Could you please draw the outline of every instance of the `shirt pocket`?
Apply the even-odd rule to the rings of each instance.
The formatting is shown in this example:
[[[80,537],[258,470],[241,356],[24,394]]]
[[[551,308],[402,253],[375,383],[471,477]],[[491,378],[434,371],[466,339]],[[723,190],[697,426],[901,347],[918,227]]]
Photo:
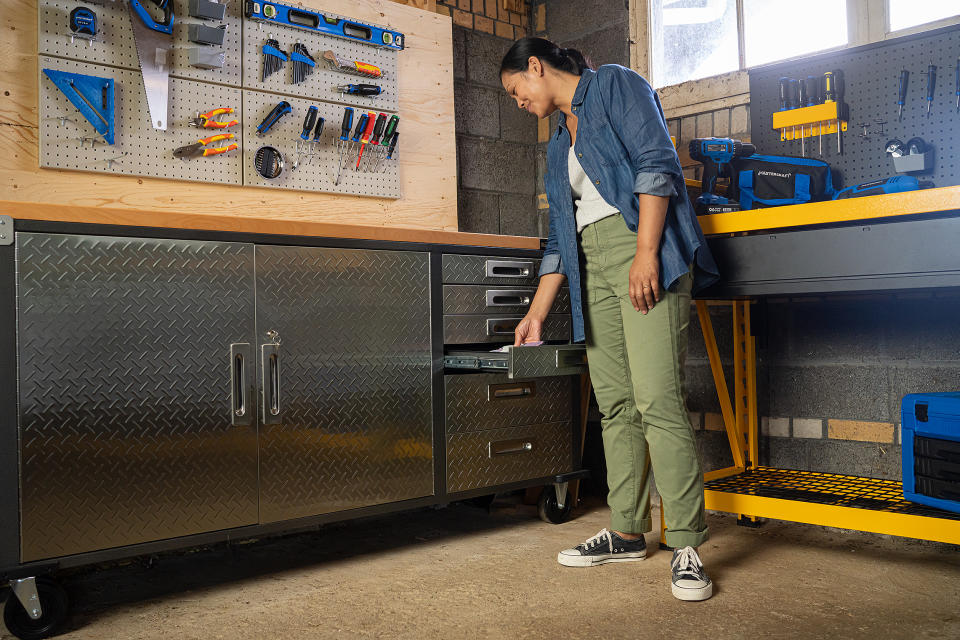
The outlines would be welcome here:
[[[589,129],[591,151],[594,153],[600,164],[605,167],[617,167],[628,166],[630,161],[626,150],[608,121],[602,121]]]

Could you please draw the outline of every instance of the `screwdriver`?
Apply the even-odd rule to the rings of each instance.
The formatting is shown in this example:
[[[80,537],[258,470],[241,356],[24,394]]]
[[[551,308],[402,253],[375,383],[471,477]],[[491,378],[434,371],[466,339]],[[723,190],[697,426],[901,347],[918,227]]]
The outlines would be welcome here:
[[[790,78],[786,77],[781,77],[779,80],[779,87],[780,111],[784,111],[788,110],[788,102]],[[782,141],[784,138],[784,129],[780,130]]]
[[[370,170],[379,150],[380,140],[384,130],[387,120],[387,115],[384,113],[380,113],[375,122],[373,133],[370,140],[370,144],[374,147],[368,155],[368,159],[365,170]]]
[[[380,95],[382,91],[381,87],[377,85],[367,84],[348,84],[336,86],[334,90],[344,94],[366,96],[373,96]]]
[[[398,140],[399,132],[396,132],[394,135],[389,147],[386,158],[388,160],[392,160],[394,155]]]
[[[322,117],[318,117],[311,141],[311,150],[308,163],[312,164],[314,155],[316,154],[316,148],[319,138],[323,131],[325,124],[325,119]]]
[[[382,139],[376,164],[374,168],[375,172],[379,171],[383,159],[386,154],[386,150],[385,148],[391,140],[398,126],[399,118],[397,115],[392,115],[388,123]]]
[[[318,114],[318,108],[312,104],[308,109],[304,121],[302,131],[296,143],[296,151],[297,155],[291,169],[295,169],[300,165],[301,156],[306,153],[307,145]]]
[[[348,152],[347,159],[352,156],[359,143],[363,133],[366,128],[368,117],[368,113],[362,113],[358,119],[357,126],[351,138]]]
[[[338,171],[335,183],[338,186],[341,173],[344,162],[344,153],[349,143],[349,136],[353,122],[354,110],[352,107],[346,107],[343,118],[341,128],[341,134],[337,142],[338,154]]]
[[[367,120],[367,125],[362,137],[355,170],[359,170],[360,165],[366,145],[369,143],[377,119],[375,112],[369,112]]]
[[[899,105],[898,114],[898,121],[902,121],[902,113],[907,91],[909,76],[909,72],[905,68],[900,71],[898,90],[898,99],[897,104]]]
[[[843,151],[841,145],[841,136],[842,132],[841,117],[843,117],[844,107],[845,79],[843,70],[833,70],[835,97],[837,105],[837,130],[838,154],[842,155]]]
[[[926,73],[927,77],[927,91],[926,95],[927,105],[927,116],[929,119],[931,112],[931,108],[935,90],[937,66],[932,64],[930,64]]]
[[[957,102],[957,112],[960,113],[960,57],[958,57],[957,64],[955,68],[955,78]]]
[[[820,91],[820,78],[810,75],[805,79],[806,91],[806,101],[804,106],[813,106],[821,104]],[[818,132],[820,148],[820,155],[822,155],[822,125],[818,124]],[[812,134],[812,126],[811,128],[811,136]]]

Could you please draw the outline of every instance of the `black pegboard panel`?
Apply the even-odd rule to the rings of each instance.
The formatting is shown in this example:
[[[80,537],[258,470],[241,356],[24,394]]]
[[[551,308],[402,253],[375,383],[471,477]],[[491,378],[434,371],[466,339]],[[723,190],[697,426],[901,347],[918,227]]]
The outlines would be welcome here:
[[[823,155],[819,154],[819,143],[816,135],[806,138],[806,156],[824,160],[832,166],[837,188],[895,175],[892,161],[883,151],[887,139],[898,138],[904,142],[918,135],[934,147],[935,164],[933,170],[917,176],[932,181],[939,187],[960,184],[960,115],[956,109],[956,89],[954,71],[960,51],[960,27],[950,27],[913,36],[754,69],[749,72],[751,107],[752,141],[763,154],[800,156],[800,141],[781,141],[779,131],[772,129],[772,115],[779,107],[779,77],[803,78],[838,69],[843,71],[846,85],[844,100],[849,107],[849,130],[843,133],[843,155],[838,154],[836,134],[823,135]],[[897,97],[899,73],[903,67],[911,73],[902,122],[897,119]],[[930,117],[926,116],[926,70],[931,63],[938,67],[935,94]],[[868,137],[863,139],[861,123],[869,123]],[[881,135],[877,120],[886,121]]]

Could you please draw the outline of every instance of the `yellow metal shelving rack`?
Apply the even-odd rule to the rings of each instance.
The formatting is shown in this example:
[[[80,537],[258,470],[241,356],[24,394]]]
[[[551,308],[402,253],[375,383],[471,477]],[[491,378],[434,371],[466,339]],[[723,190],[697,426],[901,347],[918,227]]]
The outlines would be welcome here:
[[[901,483],[896,481],[765,467],[758,465],[758,430],[756,372],[756,339],[751,335],[749,299],[717,303],[700,301],[696,304],[734,464],[730,467],[705,473],[705,496],[707,509],[740,514],[742,521],[768,518],[960,544],[960,516],[903,500]],[[912,192],[700,217],[701,226],[707,235],[730,234],[935,213],[960,210],[960,186]],[[733,305],[734,385],[732,400],[724,375],[708,307],[711,303]]]

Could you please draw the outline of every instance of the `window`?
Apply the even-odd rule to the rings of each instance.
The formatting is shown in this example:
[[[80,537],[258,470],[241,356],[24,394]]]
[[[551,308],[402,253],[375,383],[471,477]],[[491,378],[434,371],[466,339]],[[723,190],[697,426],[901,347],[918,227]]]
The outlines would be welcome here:
[[[957,15],[960,10],[960,3],[956,0],[924,0],[919,2],[915,0],[888,0],[888,30],[892,32],[905,29],[919,25],[937,21]]]
[[[641,11],[648,11],[649,37],[649,76],[654,87],[659,88],[837,48],[865,44],[937,27],[960,23],[960,0],[784,0],[640,0],[629,4]]]
[[[847,45],[848,41],[847,17],[845,0],[806,0],[801,3],[794,0],[743,0],[744,61],[746,68]]]

